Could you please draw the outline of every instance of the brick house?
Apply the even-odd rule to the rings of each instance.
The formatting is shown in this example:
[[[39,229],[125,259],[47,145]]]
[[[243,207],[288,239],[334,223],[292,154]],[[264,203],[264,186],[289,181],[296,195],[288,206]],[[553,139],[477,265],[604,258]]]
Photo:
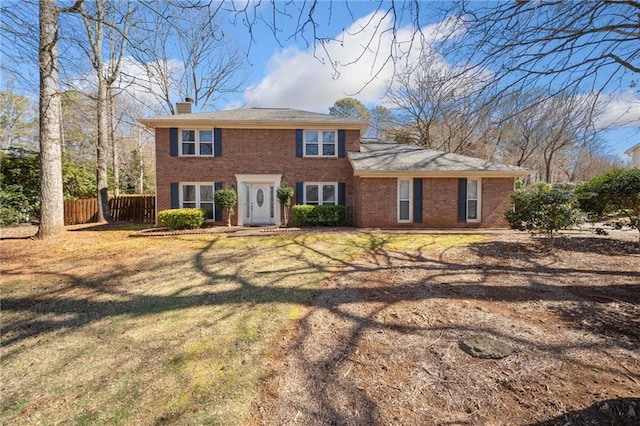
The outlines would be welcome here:
[[[503,213],[511,206],[509,198],[516,177],[529,174],[527,170],[474,158],[407,145],[362,138],[368,122],[297,110],[257,108],[190,114],[188,105],[181,104],[176,115],[138,120],[143,124],[155,129],[156,147],[156,178],[157,210],[184,207],[203,207],[210,222],[223,223],[222,211],[213,202],[213,192],[225,186],[233,187],[238,193],[238,203],[232,221],[238,225],[280,224],[281,209],[274,191],[284,182],[295,187],[294,204],[344,204],[349,218],[359,227],[426,228],[505,227]]]

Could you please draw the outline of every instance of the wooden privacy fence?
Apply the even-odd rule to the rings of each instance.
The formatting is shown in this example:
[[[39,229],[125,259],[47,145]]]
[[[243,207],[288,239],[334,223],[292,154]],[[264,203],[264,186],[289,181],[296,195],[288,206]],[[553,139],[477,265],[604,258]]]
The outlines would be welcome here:
[[[136,223],[155,223],[155,196],[141,195],[126,195],[117,197],[110,197],[109,202],[112,218],[117,221],[128,221]],[[71,225],[97,222],[98,206],[96,197],[89,199],[83,199],[65,200],[64,205],[64,217],[65,225]]]

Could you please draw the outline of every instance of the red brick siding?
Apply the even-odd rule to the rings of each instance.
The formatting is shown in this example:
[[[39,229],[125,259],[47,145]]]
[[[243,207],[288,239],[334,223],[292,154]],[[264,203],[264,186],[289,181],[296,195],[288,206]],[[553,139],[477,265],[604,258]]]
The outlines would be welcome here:
[[[357,178],[356,186],[359,190],[356,202],[358,208],[355,212],[356,225],[362,227],[407,228],[468,228],[481,227],[492,228],[509,226],[504,219],[504,212],[512,206],[508,195],[513,189],[513,178],[482,178],[482,195],[481,222],[458,223],[457,218],[457,206],[458,178],[423,178],[423,223],[397,223],[397,178]]]
[[[156,132],[156,172],[157,211],[171,208],[170,183],[175,182],[221,182],[236,187],[237,182],[234,174],[282,174],[282,181],[294,186],[297,181],[338,182],[345,182],[345,198],[348,209],[354,210],[353,171],[347,158],[296,158],[295,153],[295,129],[222,129],[222,157],[171,157],[169,149],[169,128],[158,128]],[[359,130],[346,130],[345,135],[347,150],[359,150]],[[237,216],[237,207],[233,222]]]
[[[510,227],[504,217],[504,213],[513,207],[510,198],[510,194],[514,189],[514,178],[484,178],[482,181],[482,216],[483,226],[488,227]]]

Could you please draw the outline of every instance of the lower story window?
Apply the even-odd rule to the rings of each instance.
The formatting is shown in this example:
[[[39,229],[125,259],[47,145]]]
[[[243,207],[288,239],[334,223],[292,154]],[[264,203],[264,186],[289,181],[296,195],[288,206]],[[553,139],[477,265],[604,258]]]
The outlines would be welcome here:
[[[183,183],[180,187],[180,208],[199,208],[204,210],[206,220],[214,220],[214,183]]]
[[[409,222],[412,220],[411,215],[412,211],[411,206],[411,187],[412,179],[398,179],[398,222]]]
[[[337,205],[337,183],[305,183],[304,192],[304,204],[311,205]]]
[[[467,179],[467,204],[466,208],[467,214],[467,221],[471,222],[478,221],[480,217],[479,204],[480,185],[480,181],[476,179]]]

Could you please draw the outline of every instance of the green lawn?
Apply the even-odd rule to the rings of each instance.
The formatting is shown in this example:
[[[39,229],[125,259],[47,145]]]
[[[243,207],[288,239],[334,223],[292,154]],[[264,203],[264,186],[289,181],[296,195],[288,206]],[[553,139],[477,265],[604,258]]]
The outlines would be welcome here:
[[[265,359],[284,326],[302,315],[325,280],[342,269],[351,259],[368,251],[395,250],[419,251],[446,246],[465,245],[482,240],[479,236],[371,234],[353,232],[284,234],[275,236],[231,237],[220,235],[191,235],[157,238],[129,238],[129,231],[74,231],[50,241],[1,240],[2,268],[0,287],[2,294],[2,424],[148,424],[167,423],[190,424],[239,424],[247,417],[263,376]]]

